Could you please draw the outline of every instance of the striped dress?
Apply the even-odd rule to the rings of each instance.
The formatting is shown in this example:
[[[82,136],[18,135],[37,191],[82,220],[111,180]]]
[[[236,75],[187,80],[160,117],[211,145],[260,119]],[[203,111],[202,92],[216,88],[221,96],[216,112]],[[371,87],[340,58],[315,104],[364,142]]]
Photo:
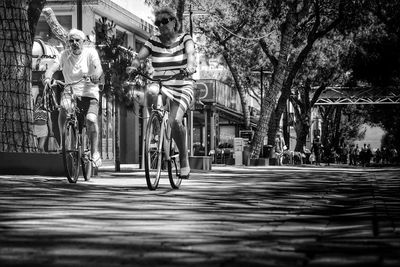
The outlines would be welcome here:
[[[162,44],[158,36],[151,37],[144,45],[150,52],[152,59],[152,65],[154,69],[154,79],[164,79],[180,72],[180,69],[185,69],[187,66],[187,55],[185,52],[185,42],[192,40],[191,36],[187,33],[183,33],[176,38],[175,42],[168,46]],[[163,83],[164,86],[163,91],[166,96],[179,104],[186,110],[189,108],[194,98],[193,93],[194,82],[191,80],[171,80]]]

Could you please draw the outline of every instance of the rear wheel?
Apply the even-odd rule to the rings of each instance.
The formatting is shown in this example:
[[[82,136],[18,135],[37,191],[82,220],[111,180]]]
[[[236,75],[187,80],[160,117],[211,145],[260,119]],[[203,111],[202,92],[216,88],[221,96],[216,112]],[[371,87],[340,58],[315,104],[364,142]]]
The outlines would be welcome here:
[[[81,163],[83,176],[85,180],[85,181],[89,181],[92,174],[92,164],[91,149],[91,145],[90,138],[87,131],[86,127],[83,127],[82,132],[82,150]]]
[[[67,178],[70,183],[76,183],[79,175],[79,171],[81,151],[79,144],[78,131],[77,122],[67,121],[63,128],[62,152],[63,156],[64,170]]]
[[[177,189],[180,187],[182,179],[181,180],[180,171],[180,165],[179,152],[176,146],[175,142],[171,137],[170,144],[170,149],[169,156],[170,154],[170,159],[168,162],[168,171],[170,184],[172,188]]]
[[[159,113],[153,112],[150,116],[146,129],[145,142],[144,154],[145,160],[145,172],[147,185],[150,190],[154,190],[157,189],[162,172],[163,167],[167,166],[163,166],[162,139],[163,137],[161,133],[162,119]]]

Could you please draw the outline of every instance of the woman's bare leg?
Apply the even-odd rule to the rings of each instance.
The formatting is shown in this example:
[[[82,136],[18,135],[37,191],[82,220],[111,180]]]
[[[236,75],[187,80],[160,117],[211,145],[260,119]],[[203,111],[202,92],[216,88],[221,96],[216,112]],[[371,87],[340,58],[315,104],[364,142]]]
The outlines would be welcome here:
[[[187,138],[187,134],[186,136],[187,131],[186,126],[183,125],[183,118],[186,112],[180,105],[175,102],[171,101],[170,106],[170,113],[169,122],[171,126],[171,134],[173,139],[174,139],[179,151],[180,162],[181,168],[181,176],[188,176],[190,172],[189,160],[188,159]]]

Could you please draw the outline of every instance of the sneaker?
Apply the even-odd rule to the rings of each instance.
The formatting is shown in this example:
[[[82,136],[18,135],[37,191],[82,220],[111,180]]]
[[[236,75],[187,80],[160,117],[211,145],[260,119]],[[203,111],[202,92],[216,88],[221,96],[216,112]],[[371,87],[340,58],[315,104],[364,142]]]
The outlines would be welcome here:
[[[182,169],[181,167],[180,174],[181,179],[189,179],[190,171],[190,167],[183,167]]]
[[[100,167],[102,165],[102,161],[100,155],[100,153],[98,152],[96,152],[93,154],[92,161],[94,165],[94,167]]]

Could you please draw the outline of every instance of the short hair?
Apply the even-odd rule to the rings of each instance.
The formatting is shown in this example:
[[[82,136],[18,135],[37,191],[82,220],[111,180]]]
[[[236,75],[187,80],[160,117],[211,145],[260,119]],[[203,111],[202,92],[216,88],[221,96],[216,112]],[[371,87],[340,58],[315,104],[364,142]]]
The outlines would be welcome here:
[[[162,14],[167,14],[175,20],[175,25],[174,30],[177,31],[180,29],[180,23],[177,18],[176,13],[172,8],[166,6],[158,9],[154,11],[155,19],[156,17]]]
[[[79,36],[82,40],[85,40],[86,36],[83,31],[73,28],[74,29],[71,29],[68,33],[68,38],[70,38],[70,36],[75,35]]]

